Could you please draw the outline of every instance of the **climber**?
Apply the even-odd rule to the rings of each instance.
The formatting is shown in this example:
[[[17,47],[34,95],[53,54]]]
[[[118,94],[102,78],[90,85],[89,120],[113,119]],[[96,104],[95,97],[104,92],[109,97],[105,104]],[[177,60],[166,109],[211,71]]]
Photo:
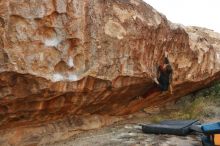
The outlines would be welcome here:
[[[161,91],[168,91],[169,88],[171,95],[173,92],[171,84],[172,80],[172,75],[173,71],[168,58],[168,52],[165,52],[165,58],[163,64],[159,65],[159,67],[157,69],[157,76],[158,77],[154,78],[155,84],[156,82],[159,87]]]

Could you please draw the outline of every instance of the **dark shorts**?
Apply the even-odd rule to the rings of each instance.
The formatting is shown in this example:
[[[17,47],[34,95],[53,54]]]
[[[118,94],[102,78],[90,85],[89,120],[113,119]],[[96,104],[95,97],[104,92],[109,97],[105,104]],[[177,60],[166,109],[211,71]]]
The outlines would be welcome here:
[[[169,87],[169,79],[165,78],[161,76],[158,80],[159,81],[159,85],[158,85],[161,91],[167,91]]]

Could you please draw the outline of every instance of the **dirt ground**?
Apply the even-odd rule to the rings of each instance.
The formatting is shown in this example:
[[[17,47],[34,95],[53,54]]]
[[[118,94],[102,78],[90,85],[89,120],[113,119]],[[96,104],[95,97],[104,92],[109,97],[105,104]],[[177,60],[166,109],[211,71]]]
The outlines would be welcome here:
[[[158,135],[144,134],[141,130],[141,126],[139,126],[139,124],[148,123],[146,120],[148,116],[145,112],[141,112],[127,120],[115,124],[98,130],[94,130],[86,132],[84,132],[73,137],[67,140],[54,143],[48,144],[48,146],[201,146],[200,136],[198,135],[191,135],[186,137],[167,135]]]
[[[185,97],[173,105],[169,105],[163,110],[159,109],[147,110],[143,110],[130,116],[125,120],[106,127],[95,130],[86,131],[74,136],[64,140],[48,144],[46,146],[202,146],[201,139],[201,134],[197,133],[197,134],[187,136],[161,135],[145,134],[142,132],[140,124],[147,124],[162,120],[165,118],[170,119],[199,119],[201,123],[219,122],[220,118],[220,101],[219,96],[220,89],[214,91],[212,87],[208,90],[203,91],[196,94],[198,95],[188,96]],[[207,96],[205,95],[207,91],[210,91]],[[192,100],[193,96],[196,100]],[[216,93],[212,95],[212,94],[215,91]]]

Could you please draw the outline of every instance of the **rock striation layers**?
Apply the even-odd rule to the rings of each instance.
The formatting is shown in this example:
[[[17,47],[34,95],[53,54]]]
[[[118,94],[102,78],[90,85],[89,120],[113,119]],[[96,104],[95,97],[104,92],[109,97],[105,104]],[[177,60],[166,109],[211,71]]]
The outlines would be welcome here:
[[[0,57],[0,129],[43,123],[65,118],[72,115],[76,116],[101,115],[117,116],[131,114],[145,107],[156,106],[160,106],[167,102],[175,100],[182,96],[205,87],[214,81],[220,78],[220,34],[208,29],[195,27],[187,27],[171,23],[165,16],[159,13],[150,6],[140,0],[19,0],[0,0]],[[168,51],[170,61],[174,71],[173,82],[174,94],[156,92],[152,92],[152,88],[157,88],[152,80],[155,75],[155,67],[162,62],[165,51]],[[143,99],[137,99],[137,97],[142,95]]]

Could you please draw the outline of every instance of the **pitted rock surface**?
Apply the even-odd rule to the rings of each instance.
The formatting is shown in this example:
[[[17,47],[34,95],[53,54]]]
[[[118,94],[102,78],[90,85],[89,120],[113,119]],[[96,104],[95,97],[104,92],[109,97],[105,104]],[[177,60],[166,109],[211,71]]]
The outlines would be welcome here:
[[[205,87],[214,81],[220,78],[220,34],[208,29],[195,27],[187,27],[175,24],[167,20],[165,16],[159,13],[149,5],[139,0],[37,0],[0,0],[0,117],[0,129],[22,126],[26,126],[58,120],[72,115],[80,117],[94,114],[114,116],[127,115],[135,112],[145,107],[156,106],[160,106],[167,102],[176,100],[180,97],[194,91]],[[174,94],[170,95],[169,93],[153,92],[156,87],[152,79],[156,75],[155,67],[162,62],[165,51],[168,51],[170,61],[174,71],[173,82]],[[141,100],[135,97],[142,96]]]

